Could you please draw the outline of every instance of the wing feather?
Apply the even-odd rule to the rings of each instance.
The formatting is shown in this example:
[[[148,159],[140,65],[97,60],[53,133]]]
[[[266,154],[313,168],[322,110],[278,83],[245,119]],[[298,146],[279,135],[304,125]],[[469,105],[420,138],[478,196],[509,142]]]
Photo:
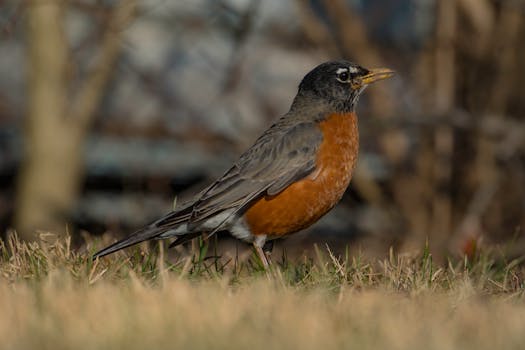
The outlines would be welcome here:
[[[315,159],[322,140],[322,132],[315,122],[305,122],[300,124],[288,125],[276,124],[260,137],[250,149],[240,157],[236,164],[203,193],[194,206],[190,221],[190,228],[194,228],[212,216],[229,209],[235,208],[236,212],[242,210],[248,203],[246,197],[251,201],[266,195],[276,195],[294,182],[310,174],[315,168]]]

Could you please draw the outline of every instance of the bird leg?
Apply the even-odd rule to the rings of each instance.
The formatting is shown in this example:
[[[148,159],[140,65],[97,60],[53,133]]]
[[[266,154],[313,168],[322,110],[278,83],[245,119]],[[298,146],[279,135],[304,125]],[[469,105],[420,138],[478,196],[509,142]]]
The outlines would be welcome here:
[[[265,247],[266,238],[265,234],[262,236],[256,236],[255,240],[253,241],[253,245],[257,254],[261,261],[266,271],[267,269],[268,271],[270,265],[267,257],[264,251],[263,250],[264,245]]]
[[[253,244],[256,252],[262,263],[266,271],[267,270],[269,269],[269,263],[266,256],[261,247],[255,244]]]

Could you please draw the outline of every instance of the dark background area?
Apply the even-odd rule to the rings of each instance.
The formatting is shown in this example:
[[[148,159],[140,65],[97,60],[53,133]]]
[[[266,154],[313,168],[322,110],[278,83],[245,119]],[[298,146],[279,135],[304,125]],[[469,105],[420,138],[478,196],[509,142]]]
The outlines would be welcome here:
[[[427,242],[436,257],[471,253],[476,245],[502,250],[507,256],[522,255],[525,250],[522,228],[525,221],[525,39],[525,3],[521,1],[470,0],[276,1],[233,0],[229,1],[46,1],[5,1],[0,3],[0,228],[3,233],[14,227],[23,238],[33,239],[38,231],[68,232],[79,239],[93,234],[119,238],[171,209],[173,201],[195,193],[220,174],[272,121],[287,111],[302,76],[322,61],[346,57],[366,67],[386,67],[396,70],[396,77],[367,89],[358,106],[361,142],[360,161],[352,182],[340,205],[312,228],[283,242],[289,254],[298,255],[316,242],[342,252],[347,245],[366,254],[383,256],[392,247],[401,253],[422,249]]]

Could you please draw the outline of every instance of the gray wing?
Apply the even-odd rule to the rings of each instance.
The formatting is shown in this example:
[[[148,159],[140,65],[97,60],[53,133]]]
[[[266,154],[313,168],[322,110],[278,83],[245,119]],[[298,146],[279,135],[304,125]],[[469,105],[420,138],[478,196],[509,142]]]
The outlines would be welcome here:
[[[247,204],[264,195],[276,195],[294,182],[310,174],[315,169],[316,155],[322,141],[322,132],[316,123],[304,122],[297,125],[275,124],[261,136],[251,148],[241,156],[237,162],[220,178],[205,191],[194,205],[190,221],[190,227],[196,227],[210,217],[227,210],[233,209],[232,214],[242,210]]]

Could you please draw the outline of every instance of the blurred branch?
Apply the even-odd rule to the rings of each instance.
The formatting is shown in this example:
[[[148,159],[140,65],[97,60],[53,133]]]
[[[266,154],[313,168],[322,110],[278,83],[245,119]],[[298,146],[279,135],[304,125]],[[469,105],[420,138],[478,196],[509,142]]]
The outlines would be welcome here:
[[[452,127],[441,125],[434,130],[433,136],[432,171],[431,182],[432,180],[432,219],[430,235],[433,237],[433,250],[439,253],[437,256],[441,256],[446,248],[447,242],[452,233],[452,209],[451,196],[452,158],[454,143],[454,136]]]
[[[101,44],[99,51],[99,56],[91,74],[89,75],[81,86],[80,90],[73,103],[72,117],[77,119],[80,130],[85,131],[93,119],[94,115],[94,111],[100,101],[104,88],[108,81],[121,48],[121,33],[125,27],[129,24],[133,17],[135,9],[135,0],[122,0],[116,7],[110,20]]]
[[[478,34],[483,35],[490,33],[493,27],[494,23],[494,15],[493,10],[490,4],[489,0],[458,0],[459,9],[460,8],[464,14],[470,21]]]
[[[436,94],[436,109],[440,112],[448,111],[454,106],[456,69],[455,68],[455,55],[454,44],[456,29],[456,0],[442,0],[437,3],[438,10],[436,28],[436,61],[434,66],[435,70]]]
[[[512,5],[504,4],[500,16],[496,29],[495,38],[497,38],[493,61],[497,64],[497,70],[498,74],[495,81],[492,85],[488,109],[496,113],[504,112],[507,105],[507,101],[512,95],[512,91],[515,87],[515,68],[517,64],[522,64],[522,62],[517,62],[516,48],[523,39],[520,35],[520,31],[523,23],[523,14],[518,11]]]
[[[476,37],[474,38],[475,45],[475,49],[479,56],[482,56],[489,44],[494,25],[495,19],[494,12],[490,3],[489,0],[458,0],[458,4],[459,8],[467,19],[472,25],[476,32]]]
[[[239,24],[233,34],[233,47],[231,51],[228,68],[225,71],[225,80],[223,84],[222,91],[223,94],[232,90],[237,84],[241,76],[240,69],[241,71],[241,62],[244,56],[241,54],[242,48],[253,29],[254,24],[259,8],[260,0],[251,0],[251,1],[246,10],[240,15],[241,19]]]
[[[431,229],[429,233],[432,243],[432,252],[438,257],[442,257],[447,247],[448,240],[451,235],[452,221],[451,185],[452,169],[452,159],[454,144],[454,136],[452,127],[441,125],[434,130],[433,135],[432,156],[431,197],[432,204]],[[435,71],[436,95],[435,107],[438,112],[445,113],[449,111],[454,107],[455,99],[456,75],[454,42],[456,31],[457,0],[442,0],[437,3],[436,36],[436,48]]]
[[[335,55],[338,51],[330,32],[324,24],[317,18],[310,5],[308,0],[295,0],[298,8],[299,20],[302,26],[304,33],[311,42],[320,47],[324,47],[330,55]]]

